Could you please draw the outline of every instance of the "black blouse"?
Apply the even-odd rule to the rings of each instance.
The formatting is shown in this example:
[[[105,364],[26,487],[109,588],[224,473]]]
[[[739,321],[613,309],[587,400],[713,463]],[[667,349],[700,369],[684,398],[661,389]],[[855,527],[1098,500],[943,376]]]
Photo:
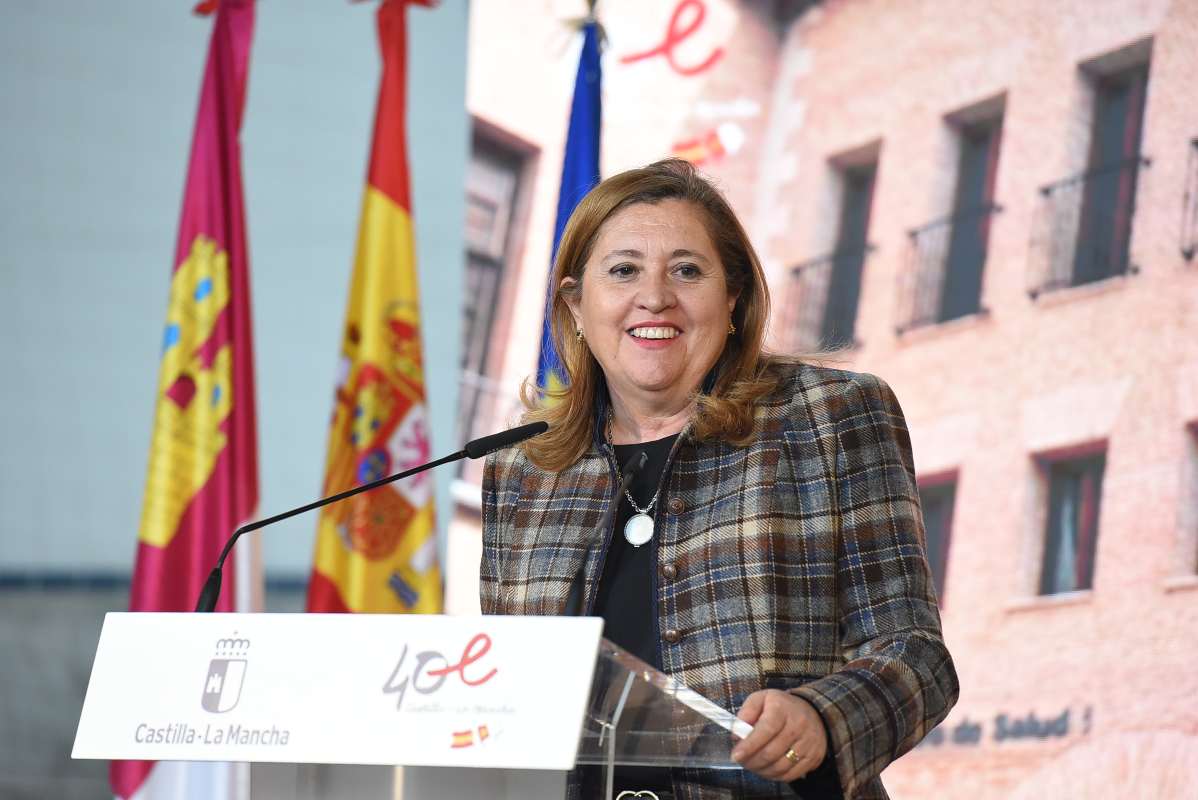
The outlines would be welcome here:
[[[615,524],[596,595],[594,614],[605,619],[604,637],[660,670],[658,649],[657,614],[654,586],[654,571],[657,560],[657,536],[637,548],[624,539],[624,525],[636,513],[626,497],[620,497]],[[645,466],[633,478],[628,490],[639,507],[645,509],[658,491],[666,463],[677,436],[677,434],[655,441],[614,447],[617,463],[623,465],[641,450],[648,456]],[[671,789],[669,769],[659,768],[616,766],[613,796],[623,790]],[[595,774],[584,776],[584,784],[596,783],[599,776]],[[658,508],[656,504],[647,513],[654,517]]]
[[[636,547],[626,541],[623,534],[624,527],[635,511],[626,497],[620,497],[615,524],[597,592],[594,614],[605,619],[605,637],[653,666],[660,668],[657,644],[655,599],[653,589],[653,575],[657,549],[656,537],[640,547]],[[637,452],[644,451],[648,457],[644,468],[635,475],[628,490],[640,508],[645,508],[652,500],[660,484],[663,470],[677,434],[653,442],[615,446],[616,461],[621,465],[627,463]],[[653,517],[658,509],[656,503],[648,513]]]

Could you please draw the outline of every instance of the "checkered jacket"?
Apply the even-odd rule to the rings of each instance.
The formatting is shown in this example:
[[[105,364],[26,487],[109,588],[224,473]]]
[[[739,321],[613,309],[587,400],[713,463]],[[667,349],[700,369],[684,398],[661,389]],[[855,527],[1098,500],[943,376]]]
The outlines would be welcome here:
[[[917,744],[946,715],[958,696],[957,674],[942,638],[936,599],[927,561],[909,437],[898,401],[886,383],[870,375],[805,365],[790,368],[781,390],[756,409],[756,435],[749,447],[681,439],[665,468],[655,518],[656,573],[652,585],[662,669],[722,706],[736,711],[754,691],[771,687],[790,691],[811,702],[823,718],[843,797],[870,800],[887,796],[878,776],[884,767]],[[571,579],[585,558],[587,609],[591,608],[611,531],[595,530],[615,493],[616,463],[597,429],[594,444],[579,462],[557,474],[537,469],[517,449],[493,455],[487,463],[483,483],[483,549],[480,592],[484,614],[562,614]],[[742,772],[676,770],[673,783],[678,798],[793,797],[792,788]]]

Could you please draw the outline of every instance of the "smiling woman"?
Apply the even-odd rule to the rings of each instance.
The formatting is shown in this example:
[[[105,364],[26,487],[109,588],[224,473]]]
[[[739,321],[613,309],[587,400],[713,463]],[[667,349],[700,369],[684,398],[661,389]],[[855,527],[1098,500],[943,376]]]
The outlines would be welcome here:
[[[690,434],[699,439],[720,438],[743,443],[752,435],[754,402],[777,388],[788,361],[762,353],[770,301],[763,270],[743,228],[723,196],[685,161],[669,159],[606,179],[580,202],[564,230],[553,274],[558,288],[550,309],[554,339],[568,377],[567,386],[544,402],[539,390],[526,385],[525,398],[529,421],[544,419],[552,427],[547,434],[529,441],[524,451],[538,466],[555,472],[576,462],[587,448],[595,421],[595,393],[610,394],[616,442],[648,441],[643,435],[678,433],[688,422]],[[665,338],[678,344],[655,344]]]
[[[581,279],[569,276],[562,278],[561,289],[575,322],[606,377],[613,406],[613,444],[647,442],[680,432],[692,416],[693,396],[724,348],[738,294],[729,290],[718,253],[708,235],[700,209],[683,200],[671,199],[654,204],[634,204],[617,211],[602,225]]]
[[[561,614],[581,568],[584,612],[605,618],[605,637],[737,714],[755,728],[731,753],[745,771],[616,769],[616,791],[677,798],[794,797],[886,798],[878,774],[942,720],[958,697],[957,675],[943,642],[905,422],[890,387],[875,377],[807,365],[762,350],[770,299],[758,258],[726,200],[685,161],[667,160],[611,177],[582,199],[566,227],[555,266],[552,326],[569,382],[547,399],[528,393],[526,421],[547,420],[550,432],[488,459],[484,474],[481,598],[484,613]],[[569,796],[591,797],[598,782],[584,770],[571,777]],[[619,465],[636,459],[643,465],[619,497]]]

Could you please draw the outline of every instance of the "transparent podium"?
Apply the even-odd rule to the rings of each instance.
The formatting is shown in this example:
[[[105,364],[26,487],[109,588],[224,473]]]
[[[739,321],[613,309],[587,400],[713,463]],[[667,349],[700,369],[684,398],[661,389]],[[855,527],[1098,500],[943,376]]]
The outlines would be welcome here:
[[[604,795],[611,798],[614,765],[721,769],[741,769],[729,756],[735,739],[745,737],[752,728],[699,694],[618,647],[606,639],[601,639],[576,761],[577,765],[597,765],[601,767]]]
[[[202,784],[183,776],[189,770],[247,770],[251,800],[320,800],[344,797],[385,800],[559,799],[564,796],[569,769],[586,765],[588,789],[597,783],[602,797],[613,797],[613,774],[617,765],[736,769],[729,752],[752,728],[694,691],[601,638],[602,620],[596,618],[301,614],[173,614],[113,612],[105,618],[72,754],[75,758],[157,761],[148,778],[180,786]]]

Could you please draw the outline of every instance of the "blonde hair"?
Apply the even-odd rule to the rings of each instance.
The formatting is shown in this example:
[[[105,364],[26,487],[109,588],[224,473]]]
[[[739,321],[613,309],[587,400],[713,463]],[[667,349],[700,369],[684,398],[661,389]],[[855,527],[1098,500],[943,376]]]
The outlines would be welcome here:
[[[551,279],[554,292],[550,307],[552,338],[566,374],[565,388],[544,391],[526,382],[521,393],[526,409],[524,422],[545,421],[551,426],[548,432],[523,443],[524,454],[541,469],[558,472],[578,462],[590,445],[595,423],[595,395],[604,384],[601,368],[585,343],[574,335],[574,322],[566,298],[581,291],[583,271],[600,228],[613,214],[631,205],[673,199],[685,201],[702,210],[705,226],[723,265],[729,294],[739,295],[731,316],[737,332],[729,336],[714,368],[715,382],[709,392],[696,391],[697,411],[688,432],[695,441],[718,439],[745,445],[753,434],[753,408],[757,400],[777,389],[781,376],[780,365],[791,360],[764,353],[763,346],[771,302],[763,270],[745,231],[721,193],[685,160],[668,159],[612,176],[595,187],[579,202],[564,229]],[[574,280],[562,286],[566,277]]]

